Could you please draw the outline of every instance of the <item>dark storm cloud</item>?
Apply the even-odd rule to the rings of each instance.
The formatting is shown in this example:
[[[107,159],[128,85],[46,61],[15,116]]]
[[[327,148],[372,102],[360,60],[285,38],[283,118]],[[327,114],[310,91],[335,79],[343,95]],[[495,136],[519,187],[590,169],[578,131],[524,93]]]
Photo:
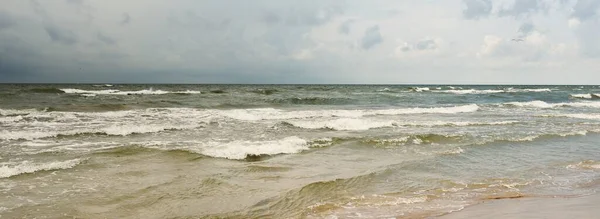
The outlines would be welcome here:
[[[467,19],[477,19],[484,18],[488,17],[491,13],[493,6],[493,5],[491,0],[463,0],[463,2],[466,6],[466,7],[463,11],[463,16]]]
[[[380,33],[378,24],[376,25],[371,27],[366,30],[364,36],[363,36],[361,41],[361,45],[363,49],[367,50],[383,42],[383,39]]]
[[[37,77],[35,73],[39,66],[39,62],[35,61],[40,59],[40,58],[36,50],[26,42],[16,37],[0,36],[0,46],[0,82],[16,82],[20,80],[27,80]]]
[[[0,30],[11,27],[12,26],[16,23],[15,22],[11,15],[10,15],[6,12],[0,10]]]
[[[571,16],[579,19],[583,21],[587,20],[596,16],[600,7],[600,0],[578,0],[574,7],[573,6],[573,11]]]
[[[527,16],[540,10],[544,10],[546,8],[545,7],[541,1],[537,0],[515,0],[515,3],[510,8],[501,10],[499,13],[499,16],[518,17],[520,17]]]
[[[120,23],[121,25],[125,25],[130,23],[131,19],[130,15],[128,13],[124,13],[122,17],[123,17]]]
[[[110,45],[114,45],[116,44],[116,40],[101,33],[98,33],[97,36],[98,40],[106,44]]]
[[[48,35],[52,40],[52,41],[61,43],[67,45],[71,45],[77,43],[77,39],[75,35],[72,31],[60,28],[56,26],[50,25],[49,25],[45,27],[46,32]]]

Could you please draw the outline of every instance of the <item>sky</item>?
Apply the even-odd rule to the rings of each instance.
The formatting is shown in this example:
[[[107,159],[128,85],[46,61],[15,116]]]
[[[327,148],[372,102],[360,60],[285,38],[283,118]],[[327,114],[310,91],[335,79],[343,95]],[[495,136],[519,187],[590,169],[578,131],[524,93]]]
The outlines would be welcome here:
[[[126,0],[0,0],[0,83],[273,83],[414,84],[600,84],[600,0],[303,0]]]

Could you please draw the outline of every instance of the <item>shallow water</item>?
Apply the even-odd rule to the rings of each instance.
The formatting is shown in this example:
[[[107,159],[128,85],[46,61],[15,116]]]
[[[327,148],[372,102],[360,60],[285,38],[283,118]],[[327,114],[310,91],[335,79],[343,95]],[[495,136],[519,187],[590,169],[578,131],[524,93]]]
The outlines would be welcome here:
[[[4,217],[163,218],[167,217],[290,218],[374,218],[434,216],[459,209],[482,200],[517,197],[566,196],[596,193],[600,180],[600,106],[598,86],[455,86],[279,85],[0,85],[0,215]]]

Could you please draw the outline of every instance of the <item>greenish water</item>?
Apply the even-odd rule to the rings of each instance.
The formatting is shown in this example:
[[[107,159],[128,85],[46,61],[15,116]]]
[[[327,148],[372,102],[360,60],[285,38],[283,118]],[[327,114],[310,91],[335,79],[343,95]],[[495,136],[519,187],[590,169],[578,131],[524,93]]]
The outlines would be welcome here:
[[[140,218],[332,218],[374,218],[434,216],[459,209],[482,200],[527,196],[568,196],[594,193],[599,189],[600,172],[600,86],[502,86],[430,85],[400,86],[384,85],[14,85],[0,85],[0,215],[7,218],[21,217]]]

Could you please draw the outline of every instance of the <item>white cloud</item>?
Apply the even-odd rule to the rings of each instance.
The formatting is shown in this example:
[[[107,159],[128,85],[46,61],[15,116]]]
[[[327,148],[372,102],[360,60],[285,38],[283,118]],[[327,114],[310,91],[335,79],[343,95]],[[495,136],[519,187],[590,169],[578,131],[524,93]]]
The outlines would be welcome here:
[[[446,83],[477,83],[512,80],[516,83],[527,83],[543,73],[546,81],[562,84],[564,72],[568,72],[583,83],[600,79],[595,69],[600,68],[599,21],[600,0],[458,0],[436,1],[385,0],[379,1],[321,1],[261,0],[250,3],[231,0],[198,2],[193,0],[170,1],[148,0],[132,0],[119,2],[98,0],[40,1],[4,0],[0,12],[0,56],[3,60],[0,71],[0,80],[34,80],[66,82],[116,79],[131,83],[141,78],[156,82],[229,82],[233,83],[258,82],[277,83],[280,78],[299,83]],[[71,71],[85,66],[87,72]],[[168,76],[155,72],[171,72]],[[509,72],[520,72],[524,74],[513,75]],[[524,39],[520,43],[512,38]]]

